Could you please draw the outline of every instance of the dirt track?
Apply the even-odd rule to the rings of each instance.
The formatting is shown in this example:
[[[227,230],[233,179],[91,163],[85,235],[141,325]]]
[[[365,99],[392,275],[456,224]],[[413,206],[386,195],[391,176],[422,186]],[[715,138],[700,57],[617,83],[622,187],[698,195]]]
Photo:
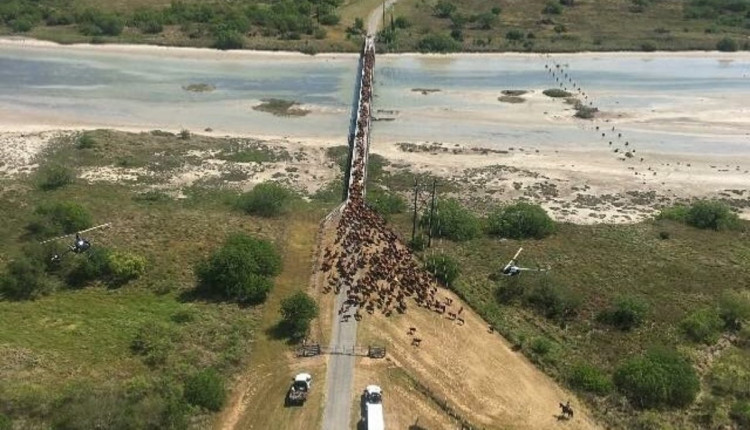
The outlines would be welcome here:
[[[496,333],[489,333],[488,326],[464,304],[465,325],[461,326],[446,317],[423,308],[411,309],[405,314],[386,318],[379,314],[365,318],[361,323],[363,341],[371,340],[387,344],[389,357],[395,366],[400,367],[431,391],[436,398],[444,400],[461,416],[474,425],[487,428],[540,429],[594,429],[599,427],[574,395],[558,386],[554,381],[538,369],[519,352],[514,352],[506,341]],[[421,405],[414,393],[402,389],[390,390],[385,386],[385,403],[409,401],[408,407],[386,417],[387,425],[393,428],[406,428],[417,420],[436,420],[433,402],[422,397]],[[576,415],[571,421],[558,420],[559,408],[557,403],[570,400]],[[417,336],[423,339],[420,347],[411,346],[411,337],[407,333],[409,327],[417,327]],[[452,297],[458,305],[462,305],[457,297],[448,291],[440,291],[441,295]],[[385,381],[389,379],[383,370],[372,375]]]

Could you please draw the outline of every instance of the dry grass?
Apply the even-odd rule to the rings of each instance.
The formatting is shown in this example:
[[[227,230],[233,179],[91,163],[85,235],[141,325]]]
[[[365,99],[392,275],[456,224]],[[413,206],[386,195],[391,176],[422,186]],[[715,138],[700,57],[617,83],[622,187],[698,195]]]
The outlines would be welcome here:
[[[325,357],[319,357],[302,361],[293,356],[292,349],[285,340],[274,337],[273,330],[280,318],[280,300],[298,290],[306,290],[312,274],[313,254],[315,249],[317,228],[321,213],[303,213],[292,214],[285,231],[284,256],[284,269],[276,280],[274,290],[265,304],[259,327],[261,332],[254,345],[253,360],[246,373],[240,377],[235,387],[231,405],[218,420],[215,428],[267,429],[271,428],[300,429],[319,428],[322,418],[325,383]],[[292,377],[304,370],[313,376],[313,390],[303,407],[284,407],[284,399]]]
[[[597,428],[572,394],[562,389],[521,354],[513,351],[508,343],[496,333],[489,333],[486,323],[455,295],[447,291],[441,291],[438,295],[454,298],[453,312],[463,305],[462,316],[467,324],[460,325],[444,316],[413,306],[405,314],[386,318],[379,314],[362,320],[363,342],[386,343],[389,357],[395,365],[417,381],[439,402],[444,401],[449,409],[473,425],[491,429],[510,428],[527,429],[552,428],[557,425],[558,402],[570,399],[576,408],[576,419],[569,424],[579,429]],[[423,400],[409,411],[403,411],[399,414],[406,423],[420,418],[424,407],[434,411],[433,401]],[[388,366],[378,366],[372,377],[376,380],[388,380]],[[410,326],[418,328],[415,336],[422,339],[421,347],[414,347],[407,332]]]

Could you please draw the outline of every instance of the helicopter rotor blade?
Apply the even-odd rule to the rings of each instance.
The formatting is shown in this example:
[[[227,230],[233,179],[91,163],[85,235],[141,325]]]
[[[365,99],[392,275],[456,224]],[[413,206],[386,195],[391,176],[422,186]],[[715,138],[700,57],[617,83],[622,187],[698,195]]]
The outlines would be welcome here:
[[[110,227],[110,223],[107,223],[96,226],[83,230],[73,233],[52,238],[39,242],[40,244],[44,244],[55,241],[63,239],[74,236],[74,235],[88,232],[94,230],[102,228]]]
[[[513,261],[517,260],[519,256],[523,249],[524,248],[520,247],[514,256],[512,260]]]

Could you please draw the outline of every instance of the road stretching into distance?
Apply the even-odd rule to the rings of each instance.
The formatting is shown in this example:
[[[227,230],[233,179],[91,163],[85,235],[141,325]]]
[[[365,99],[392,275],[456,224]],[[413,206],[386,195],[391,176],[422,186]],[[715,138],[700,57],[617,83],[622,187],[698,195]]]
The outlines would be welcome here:
[[[369,152],[372,99],[374,65],[369,68],[365,67],[365,57],[370,52],[374,59],[375,47],[374,39],[385,9],[390,8],[397,0],[387,0],[382,6],[375,9],[368,18],[367,27],[367,36],[360,57],[357,76],[358,80],[355,90],[355,103],[353,103],[352,124],[349,137],[350,156],[349,176],[347,180],[347,200],[336,210],[339,211],[349,203],[353,189],[363,193],[366,177],[367,156]],[[329,359],[326,378],[327,388],[322,426],[323,430],[344,430],[350,428],[355,359],[354,354],[332,354]],[[342,324],[342,319],[338,312],[343,306],[347,298],[347,288],[343,285],[334,301],[332,332],[330,346],[332,351],[355,348],[357,338],[357,320],[351,317],[348,322]],[[362,105],[366,105],[366,118],[360,118]],[[357,151],[357,142],[364,146],[363,151]],[[364,136],[361,143],[355,138],[359,134]],[[358,164],[362,169],[361,175],[356,174]],[[363,87],[365,82],[371,83],[369,88]],[[353,313],[357,308],[352,307],[349,312]]]

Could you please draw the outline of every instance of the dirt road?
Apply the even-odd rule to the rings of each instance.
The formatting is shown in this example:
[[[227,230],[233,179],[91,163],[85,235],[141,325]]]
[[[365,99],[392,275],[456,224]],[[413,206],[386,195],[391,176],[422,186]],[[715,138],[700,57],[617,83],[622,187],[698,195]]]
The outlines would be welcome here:
[[[373,10],[368,17],[367,24],[367,35],[375,35],[382,23],[383,13],[383,8],[387,10],[395,4],[397,0],[386,0],[383,5],[381,5]]]

